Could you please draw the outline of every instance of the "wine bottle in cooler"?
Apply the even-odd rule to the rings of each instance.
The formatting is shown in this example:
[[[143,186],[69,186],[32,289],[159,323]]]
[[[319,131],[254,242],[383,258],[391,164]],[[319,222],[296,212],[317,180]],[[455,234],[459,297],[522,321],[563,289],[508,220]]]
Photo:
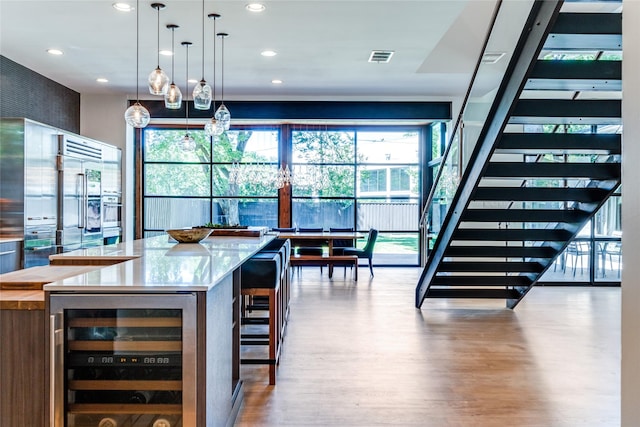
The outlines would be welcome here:
[[[131,394],[129,398],[129,403],[141,404],[145,404],[150,403],[153,398],[154,392],[152,391],[145,390],[143,391],[136,391]]]
[[[178,426],[178,423],[180,419],[179,417],[163,416],[158,417],[151,426],[152,427],[174,427]]]
[[[102,418],[97,425],[97,427],[123,427],[124,423],[118,418],[114,416],[107,416],[103,418]]]

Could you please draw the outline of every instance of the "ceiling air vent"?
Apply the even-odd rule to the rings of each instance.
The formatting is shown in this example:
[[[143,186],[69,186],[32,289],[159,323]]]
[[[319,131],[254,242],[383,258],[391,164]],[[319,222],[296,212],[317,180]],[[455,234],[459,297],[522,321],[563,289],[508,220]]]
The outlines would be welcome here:
[[[386,63],[390,62],[390,60],[394,53],[394,51],[377,50],[373,50],[375,51],[372,51],[368,60],[368,62],[382,63]]]
[[[481,62],[483,63],[490,64],[494,64],[498,62],[505,54],[505,52],[487,52],[483,54]]]

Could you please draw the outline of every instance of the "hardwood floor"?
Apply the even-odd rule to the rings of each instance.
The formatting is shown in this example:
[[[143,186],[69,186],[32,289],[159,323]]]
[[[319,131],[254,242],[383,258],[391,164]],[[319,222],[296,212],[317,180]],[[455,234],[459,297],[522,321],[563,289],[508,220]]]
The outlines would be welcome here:
[[[364,267],[356,284],[338,268],[331,280],[317,268],[306,266],[300,275],[294,274],[290,317],[277,374],[277,386],[268,386],[268,369],[263,366],[242,366],[241,374],[245,383],[245,400],[235,426],[410,426],[449,427],[490,426],[599,427],[620,425],[620,288],[537,287],[530,292],[515,310],[506,309],[501,301],[444,300],[427,301],[421,310],[414,309],[414,289],[420,272],[419,268],[375,268],[376,277],[371,279]]]

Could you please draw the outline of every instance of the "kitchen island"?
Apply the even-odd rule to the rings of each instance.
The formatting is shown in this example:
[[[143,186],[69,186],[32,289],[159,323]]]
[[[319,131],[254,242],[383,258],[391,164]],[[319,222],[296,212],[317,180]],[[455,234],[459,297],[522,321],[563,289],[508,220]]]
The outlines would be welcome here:
[[[50,320],[47,347],[51,349],[47,364],[52,369],[47,386],[51,393],[52,406],[49,411],[51,425],[83,426],[110,420],[119,425],[151,425],[216,426],[232,426],[242,400],[242,383],[239,376],[240,342],[239,338],[240,266],[275,237],[268,235],[257,237],[210,237],[197,244],[176,244],[165,235],[96,249],[99,253],[83,250],[87,256],[96,260],[117,256],[131,259],[45,285],[46,318]]]

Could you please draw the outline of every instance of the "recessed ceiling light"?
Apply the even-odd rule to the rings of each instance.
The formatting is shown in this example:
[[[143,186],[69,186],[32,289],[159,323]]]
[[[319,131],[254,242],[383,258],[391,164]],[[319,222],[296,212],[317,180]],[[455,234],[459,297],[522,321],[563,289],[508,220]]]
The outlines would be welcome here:
[[[61,50],[52,48],[50,49],[48,49],[47,52],[52,55],[61,55],[64,53]]]
[[[125,12],[129,12],[135,9],[130,5],[126,3],[121,2],[117,2],[112,5],[116,10]]]
[[[266,50],[261,52],[261,55],[267,57],[272,57],[277,55],[277,52],[276,52],[272,50]]]
[[[160,55],[167,56],[172,56],[173,54],[174,53],[170,50],[160,50],[159,53]]]
[[[278,79],[274,79],[270,82],[273,84],[282,84],[283,82],[282,80]]]
[[[259,3],[250,3],[245,6],[245,7],[248,11],[253,12],[261,12],[265,10],[266,8],[263,4]]]
[[[95,80],[99,83],[108,83],[108,79],[104,78],[98,78]]]

